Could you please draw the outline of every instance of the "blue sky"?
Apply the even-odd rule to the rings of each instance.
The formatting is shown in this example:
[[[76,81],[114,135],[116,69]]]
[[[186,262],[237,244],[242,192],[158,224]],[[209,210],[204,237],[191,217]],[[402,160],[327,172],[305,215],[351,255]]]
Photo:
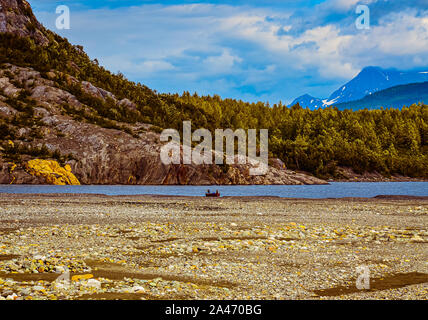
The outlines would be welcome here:
[[[72,43],[83,45],[87,53],[113,72],[121,71],[131,80],[143,83],[160,92],[181,92],[185,90],[202,94],[213,94],[250,101],[262,101],[290,103],[296,97],[306,93],[323,98],[356,75],[363,67],[371,65],[406,70],[428,70],[428,0],[401,1],[397,0],[274,0],[258,1],[254,0],[214,1],[167,0],[162,2],[151,0],[95,0],[90,1],[70,0],[29,0],[37,17],[48,28],[69,39]],[[68,5],[71,11],[71,30],[56,30],[56,7],[63,4]],[[355,11],[358,4],[366,4],[370,9],[370,30],[358,30],[354,22],[358,16]]]

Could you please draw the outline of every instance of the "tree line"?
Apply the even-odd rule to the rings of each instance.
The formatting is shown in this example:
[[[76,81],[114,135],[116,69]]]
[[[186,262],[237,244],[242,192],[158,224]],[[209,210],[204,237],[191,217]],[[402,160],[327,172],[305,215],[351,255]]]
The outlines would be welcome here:
[[[82,47],[71,45],[66,39],[47,30],[42,30],[49,39],[49,45],[39,46],[30,37],[21,37],[11,34],[0,34],[0,63],[10,63],[34,68],[44,75],[53,69],[60,72],[64,76],[56,78],[56,85],[74,94],[80,100],[93,109],[98,123],[104,121],[118,121],[131,123],[140,122],[150,123],[160,128],[175,128],[181,132],[183,120],[191,120],[194,128],[205,128],[213,131],[217,128],[269,129],[269,156],[279,158],[291,169],[308,171],[320,177],[336,177],[338,173],[337,168],[343,166],[353,168],[356,172],[377,171],[385,175],[399,174],[415,177],[428,177],[428,149],[427,145],[428,129],[428,106],[421,104],[395,109],[360,110],[355,112],[348,110],[341,111],[333,107],[312,111],[298,106],[286,106],[281,103],[271,105],[263,102],[251,103],[233,99],[223,99],[217,95],[211,96],[200,96],[196,93],[171,94],[159,93],[144,85],[127,80],[121,73],[115,74],[100,66],[96,60],[92,61],[84,52]],[[65,75],[70,75],[81,81],[87,81],[114,94],[119,99],[128,98],[137,105],[135,112],[121,107],[109,100],[103,101],[87,95],[77,85],[68,83]]]

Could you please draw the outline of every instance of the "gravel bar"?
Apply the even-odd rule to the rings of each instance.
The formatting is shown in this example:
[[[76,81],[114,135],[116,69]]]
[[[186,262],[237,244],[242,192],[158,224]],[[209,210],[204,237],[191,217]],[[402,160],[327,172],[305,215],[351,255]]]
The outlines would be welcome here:
[[[428,198],[394,197],[313,200],[252,197],[227,198],[79,195],[24,195],[0,194],[0,300],[99,299],[231,299],[414,299],[427,300],[428,293]],[[361,270],[369,273],[369,287],[363,288],[357,284],[364,275]]]

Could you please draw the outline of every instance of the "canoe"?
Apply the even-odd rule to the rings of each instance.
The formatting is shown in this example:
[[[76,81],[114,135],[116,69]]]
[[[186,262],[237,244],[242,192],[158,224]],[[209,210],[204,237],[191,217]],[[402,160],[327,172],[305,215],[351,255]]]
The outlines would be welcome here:
[[[206,193],[206,195],[205,193],[206,197],[220,197],[220,193]]]

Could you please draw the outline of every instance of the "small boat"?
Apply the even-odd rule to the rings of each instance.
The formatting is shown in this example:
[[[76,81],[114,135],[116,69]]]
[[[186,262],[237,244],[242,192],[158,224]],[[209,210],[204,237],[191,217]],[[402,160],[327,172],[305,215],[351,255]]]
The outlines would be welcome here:
[[[206,197],[220,197],[220,194],[218,190],[217,189],[215,193],[211,193],[210,190],[207,190],[206,195],[205,193]]]

